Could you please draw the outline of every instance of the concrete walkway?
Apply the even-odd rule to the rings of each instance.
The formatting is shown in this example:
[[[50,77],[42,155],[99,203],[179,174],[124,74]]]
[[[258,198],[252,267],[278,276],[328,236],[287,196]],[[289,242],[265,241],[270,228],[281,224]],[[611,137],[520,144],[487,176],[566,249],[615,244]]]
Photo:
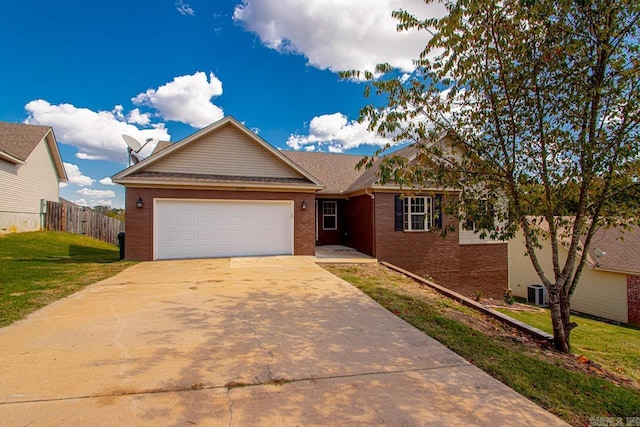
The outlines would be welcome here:
[[[256,258],[150,262],[140,264],[44,308],[20,322],[0,330],[0,426],[106,425],[111,426],[170,425],[174,426],[319,425],[481,425],[563,425],[562,422],[382,308],[354,288],[325,271],[305,257]]]

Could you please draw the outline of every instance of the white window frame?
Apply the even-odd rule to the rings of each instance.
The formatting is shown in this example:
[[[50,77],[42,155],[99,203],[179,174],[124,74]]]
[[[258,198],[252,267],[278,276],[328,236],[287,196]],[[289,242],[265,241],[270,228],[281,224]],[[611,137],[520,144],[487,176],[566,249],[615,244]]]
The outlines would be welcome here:
[[[469,218],[465,218],[460,224],[463,231],[472,231],[475,233],[477,230],[477,220]],[[494,210],[493,206],[487,201],[489,200],[482,198],[484,199],[479,199],[479,210],[488,211],[489,209]],[[496,222],[494,217],[493,226],[494,227],[496,226]]]
[[[433,199],[429,196],[415,196],[411,197],[405,197],[403,200],[403,230],[406,232],[423,232],[430,231],[433,225]],[[422,223],[424,228],[418,228],[414,229],[412,218],[417,216],[424,216],[424,220]],[[423,200],[424,212],[412,212],[412,208],[420,205],[414,201],[419,199]]]
[[[323,201],[322,204],[322,229],[325,230],[337,230],[337,201]],[[333,228],[325,227],[325,217],[333,217],[334,219],[334,226]],[[333,213],[329,214],[325,213],[325,207],[327,206],[333,206]]]

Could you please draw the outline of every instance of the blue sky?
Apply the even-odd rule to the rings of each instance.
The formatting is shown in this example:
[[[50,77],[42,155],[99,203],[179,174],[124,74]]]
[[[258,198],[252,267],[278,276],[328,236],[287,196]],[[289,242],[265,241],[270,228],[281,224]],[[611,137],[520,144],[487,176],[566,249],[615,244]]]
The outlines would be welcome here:
[[[421,0],[360,0],[356,2],[329,0],[156,0],[93,2],[69,0],[63,2],[30,1],[5,3],[0,18],[0,39],[3,43],[0,76],[0,120],[53,126],[70,180],[60,191],[62,197],[83,204],[123,207],[124,189],[106,179],[126,167],[126,146],[120,135],[125,132],[141,140],[155,138],[147,150],[158,140],[177,141],[226,115],[232,115],[277,148],[364,153],[371,153],[386,140],[367,132],[364,125],[356,123],[358,112],[365,102],[362,83],[340,80],[338,71],[350,69],[372,69],[377,63],[388,62],[397,67],[398,77],[413,72],[412,61],[427,43],[427,33],[397,33],[390,12],[403,7],[423,17],[441,14],[442,5],[427,5]]]

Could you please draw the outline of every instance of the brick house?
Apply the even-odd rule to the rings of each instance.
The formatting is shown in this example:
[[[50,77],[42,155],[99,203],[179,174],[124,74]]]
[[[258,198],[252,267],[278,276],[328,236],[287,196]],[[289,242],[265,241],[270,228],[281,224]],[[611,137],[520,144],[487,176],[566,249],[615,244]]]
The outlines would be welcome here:
[[[575,311],[623,323],[640,325],[640,226],[632,225],[629,230],[623,231],[616,228],[601,228],[594,233],[584,269],[571,301],[571,308]],[[526,298],[528,286],[541,283],[531,263],[530,258],[525,256],[524,238],[521,233],[509,242],[509,283],[514,295]],[[541,239],[542,247],[539,251],[541,264],[545,272],[551,274],[553,270],[551,263],[551,246],[548,239]],[[566,259],[568,242],[559,241],[559,255],[562,260]],[[548,232],[548,226],[544,222],[537,225],[544,232]]]
[[[314,255],[316,245],[343,245],[425,276],[466,295],[482,290],[486,297],[500,298],[508,282],[507,243],[480,239],[478,234],[458,227],[459,232],[442,238],[438,231],[442,225],[458,221],[443,214],[439,207],[446,196],[442,190],[429,188],[406,197],[399,186],[379,182],[376,168],[357,170],[356,165],[362,156],[329,153],[278,151],[231,117],[227,117],[176,143],[161,143],[150,157],[114,176],[113,181],[126,186],[127,259],[146,260],[156,259],[281,254]],[[409,158],[416,153],[411,146],[396,152]]]

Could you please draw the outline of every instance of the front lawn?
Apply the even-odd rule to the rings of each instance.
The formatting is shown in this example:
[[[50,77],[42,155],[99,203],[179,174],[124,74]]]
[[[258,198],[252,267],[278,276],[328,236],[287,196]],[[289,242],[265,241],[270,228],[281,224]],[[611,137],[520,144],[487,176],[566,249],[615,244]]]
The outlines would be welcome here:
[[[588,425],[592,417],[640,417],[640,390],[631,386],[621,385],[591,370],[571,356],[558,353],[550,349],[542,347],[513,330],[497,322],[455,302],[412,280],[379,265],[333,265],[323,267],[355,286],[393,313],[424,332],[513,389],[573,425],[578,426]]]
[[[584,356],[597,364],[602,366],[625,377],[630,378],[640,383],[640,329],[632,327],[607,323],[582,316],[573,315],[571,319],[579,325],[571,333],[570,339],[573,353]],[[552,333],[550,314],[548,309],[534,308],[530,311],[515,311],[503,308],[497,308],[497,310],[544,331]]]
[[[13,233],[0,236],[0,327],[5,326],[50,303],[66,296],[90,284],[112,276],[132,265],[132,262],[119,261],[119,248],[109,244],[84,236],[61,232],[40,231],[36,232]]]

